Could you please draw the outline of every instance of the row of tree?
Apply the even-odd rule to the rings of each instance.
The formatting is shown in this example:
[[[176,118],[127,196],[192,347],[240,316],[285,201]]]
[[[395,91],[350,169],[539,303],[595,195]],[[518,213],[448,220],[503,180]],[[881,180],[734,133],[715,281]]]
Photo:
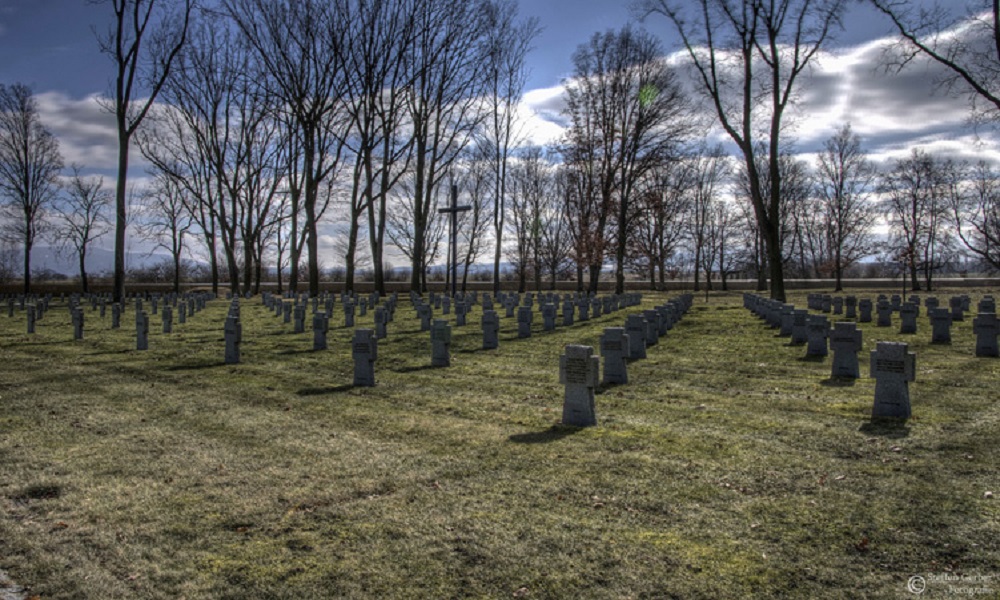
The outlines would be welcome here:
[[[573,55],[575,74],[565,82],[567,133],[555,148],[527,148],[518,108],[526,76],[526,57],[539,30],[536,20],[519,18],[515,0],[223,0],[195,7],[193,0],[160,5],[150,0],[106,0],[115,18],[99,44],[115,66],[115,82],[105,107],[116,116],[120,149],[115,201],[115,295],[124,291],[124,256],[133,198],[153,199],[154,210],[145,213],[178,266],[187,236],[198,235],[216,285],[223,269],[234,292],[254,289],[268,263],[289,274],[288,287],[318,293],[321,237],[334,222],[350,290],[359,264],[370,261],[376,288],[384,289],[387,247],[393,246],[409,259],[412,289],[422,289],[445,236],[436,208],[449,187],[459,189],[472,208],[463,218],[463,279],[492,243],[495,287],[506,255],[523,281],[573,272],[594,291],[605,263],[612,262],[619,291],[629,268],[664,281],[679,256],[695,265],[696,280],[739,270],[755,273],[774,298],[783,298],[786,271],[804,276],[831,273],[839,282],[845,269],[874,252],[871,231],[879,212],[886,217],[901,265],[926,279],[959,242],[996,267],[996,199],[986,165],[972,170],[918,153],[878,175],[848,127],[829,141],[815,166],[795,160],[784,122],[799,80],[839,23],[845,0],[645,0],[636,6],[642,18],[665,17],[686,47],[690,77],[680,78],[655,37],[630,27],[595,35]],[[28,257],[49,181],[63,168],[55,141],[39,122],[27,88],[11,86],[12,105],[3,107],[2,190],[18,210],[28,286]],[[977,115],[991,115],[994,57],[979,46],[920,35],[943,22],[908,24],[905,4],[871,0],[899,26],[904,47],[942,62],[971,95]],[[153,185],[142,194],[128,192],[129,150],[134,144],[152,166]],[[739,151],[736,166],[719,149],[693,145],[719,124]],[[713,106],[712,123],[702,121],[693,103]]]

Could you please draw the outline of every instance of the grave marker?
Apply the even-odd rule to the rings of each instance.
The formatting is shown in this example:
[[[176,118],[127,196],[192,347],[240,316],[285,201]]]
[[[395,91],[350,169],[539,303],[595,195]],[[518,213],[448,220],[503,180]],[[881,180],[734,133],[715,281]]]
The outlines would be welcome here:
[[[354,363],[354,377],[353,386],[370,387],[375,386],[375,378],[374,365],[377,358],[377,344],[378,338],[371,329],[356,329],[352,341],[352,355]]]
[[[599,374],[599,357],[594,355],[592,346],[567,345],[564,354],[560,356],[560,383],[565,384],[562,424],[580,427],[593,426],[597,424],[595,409],[594,393]]]
[[[915,354],[908,351],[908,344],[893,342],[878,342],[877,349],[870,354],[870,376],[876,379],[875,397],[872,418],[881,417],[910,418],[911,412],[908,383],[915,380]]]

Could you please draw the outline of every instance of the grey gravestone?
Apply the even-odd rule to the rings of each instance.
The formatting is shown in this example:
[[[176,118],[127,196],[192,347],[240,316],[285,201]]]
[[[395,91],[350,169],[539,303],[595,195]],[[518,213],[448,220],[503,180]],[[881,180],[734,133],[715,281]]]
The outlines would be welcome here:
[[[238,317],[230,315],[226,320],[224,328],[225,348],[225,364],[238,364],[241,358],[240,351],[240,346],[242,339],[242,326]]]
[[[658,344],[661,317],[658,311],[654,310],[645,310],[642,314],[647,323],[646,334],[646,343],[647,347],[653,346]]]
[[[483,349],[494,349],[498,348],[499,317],[495,311],[491,310],[484,310],[481,318],[481,322],[483,334]]]
[[[595,297],[591,301],[591,305],[593,314],[593,318],[599,318],[602,314],[603,302],[602,304],[601,300]]]
[[[455,305],[456,327],[461,327],[466,325],[466,321],[467,315],[469,309],[467,304],[463,301],[457,301]]]
[[[893,342],[879,342],[875,351],[872,351],[870,358],[870,376],[876,379],[875,397],[872,417],[887,417],[910,418],[911,412],[908,383],[915,380],[915,354],[908,351],[908,344]]]
[[[377,358],[377,338],[371,329],[356,329],[352,342],[352,355],[354,363],[354,386],[371,387],[375,385],[375,378],[374,365]]]
[[[997,339],[1000,332],[1000,324],[995,313],[989,312],[981,312],[973,321],[973,331],[977,337],[976,346],[976,356],[985,357],[995,357],[1000,356]]]
[[[579,313],[579,321],[584,322],[589,321],[590,315],[590,305],[588,300],[582,299],[579,303],[578,307]]]
[[[136,318],[136,331],[137,335],[136,350],[148,350],[149,317],[145,311],[137,313]]]
[[[862,331],[858,330],[854,322],[836,322],[830,336],[830,347],[833,351],[831,377],[860,378],[858,354],[862,348]]]
[[[112,303],[112,329],[116,329],[120,328],[120,321],[122,310],[121,305],[117,303]]]
[[[562,307],[563,321],[563,326],[572,326],[574,323],[574,319],[575,307],[573,301],[567,298],[563,303]]]
[[[555,304],[545,303],[540,305],[543,318],[543,330],[547,332],[555,329],[556,325],[556,317],[557,313]]]
[[[376,339],[385,339],[387,335],[388,311],[382,306],[375,308],[374,315],[374,321],[375,327],[374,334]]]
[[[900,310],[902,301],[900,295],[896,294],[891,296],[891,305],[893,312],[897,312]]]
[[[187,304],[183,302],[179,304],[178,308],[179,324],[186,324],[187,308]]]
[[[888,301],[882,300],[877,303],[877,318],[876,327],[890,327],[892,322],[891,318],[893,310],[891,305]]]
[[[938,308],[940,306],[938,298],[933,296],[929,296],[924,302],[924,306],[928,311],[928,316],[930,310],[934,308]]]
[[[949,304],[951,308],[952,316],[952,321],[964,321],[964,301],[962,297],[957,296],[950,298]]]
[[[853,319],[857,318],[857,298],[853,296],[847,296],[844,301],[845,311],[845,317],[848,318]]]
[[[823,295],[821,298],[821,312],[826,313],[831,313],[832,305],[832,299],[830,295]]]
[[[533,316],[533,313],[530,306],[520,306],[517,313],[518,325],[518,338],[527,338],[531,336],[531,328]]]
[[[832,311],[834,315],[839,315],[843,314],[844,302],[844,298],[837,296],[832,299]]]
[[[367,315],[368,305],[368,298],[362,297],[359,301],[360,316],[363,317]],[[331,305],[332,303],[332,297],[331,299]]]
[[[919,308],[911,302],[907,302],[902,304],[899,310],[901,322],[899,333],[904,334],[913,334],[917,333],[917,318],[919,315]]]
[[[443,315],[449,315],[451,312],[451,298],[448,296],[444,296],[441,300],[441,307]],[[437,306],[437,304],[434,305]]]
[[[600,351],[604,359],[603,384],[628,384],[627,365],[627,359],[629,352],[629,338],[624,328],[618,327],[605,328],[600,340]]]
[[[348,299],[343,306],[345,318],[345,327],[354,327],[355,313],[355,305],[353,300]]]
[[[600,365],[600,358],[594,355],[592,346],[568,345],[560,359],[560,383],[565,385],[562,424],[580,427],[593,426],[597,424],[594,393],[598,381]]]
[[[283,322],[287,324],[291,322],[291,316],[293,305],[290,303],[285,303],[284,301],[281,305],[283,314]]]
[[[73,310],[72,319],[74,331],[74,340],[82,340],[84,336],[83,334],[84,330],[84,312],[82,308],[77,308],[79,309]]]
[[[790,345],[800,345],[805,344],[808,340],[808,332],[807,328],[809,315],[808,310],[802,309],[795,309],[793,312],[793,322]]]
[[[830,332],[830,327],[826,315],[810,315],[808,319],[807,326],[808,344],[807,342],[806,356],[826,356],[828,353],[828,340]]]
[[[996,306],[995,301],[992,296],[986,296],[979,301],[977,308],[977,313],[996,313]]]
[[[783,337],[787,337],[791,336],[794,325],[794,306],[791,304],[783,304],[781,307],[781,322],[779,336]]]
[[[328,348],[327,339],[327,335],[329,327],[329,322],[325,312],[318,312],[313,315],[312,325],[314,336],[313,350],[325,350]]]
[[[416,309],[417,315],[420,319],[421,323],[420,327],[420,331],[430,331],[433,312],[430,304],[419,304]]]
[[[859,314],[858,321],[862,323],[870,323],[872,320],[872,302],[869,298],[864,298],[859,301],[858,306]]]
[[[294,307],[294,333],[304,333],[305,329],[305,320],[307,308],[305,304],[299,304]]]
[[[626,319],[625,329],[629,339],[629,360],[642,359],[647,358],[646,347],[647,323],[643,316],[639,315],[629,315]]]
[[[932,326],[932,343],[938,343],[951,344],[951,336],[952,312],[946,308],[934,308],[929,310],[929,314]]]
[[[173,315],[171,305],[165,304],[162,311],[162,333],[167,334],[172,333]]]
[[[506,317],[511,318],[515,316],[514,312],[517,305],[513,298],[507,298],[504,303],[504,305],[506,312]]]
[[[434,367],[446,367],[450,366],[450,358],[451,328],[448,322],[444,320],[435,320],[432,327],[431,332],[432,351],[431,364]]]

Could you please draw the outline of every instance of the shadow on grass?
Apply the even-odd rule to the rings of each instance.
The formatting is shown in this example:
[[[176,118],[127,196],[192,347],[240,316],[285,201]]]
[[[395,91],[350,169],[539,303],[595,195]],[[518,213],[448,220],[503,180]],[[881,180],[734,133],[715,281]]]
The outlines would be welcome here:
[[[806,355],[795,359],[801,362],[818,363],[822,363],[826,359],[826,355]]]
[[[174,365],[166,368],[169,371],[191,371],[209,369],[228,366],[226,362],[222,361],[220,362],[214,362],[194,364],[190,364]]]
[[[857,379],[849,377],[831,377],[820,382],[822,386],[831,387],[853,387]]]
[[[544,431],[510,435],[508,440],[514,443],[523,444],[532,444],[549,443],[557,441],[579,432],[581,428],[556,424]]]
[[[350,391],[355,387],[353,384],[344,384],[344,385],[320,388],[302,388],[295,393],[299,396],[314,396],[331,394]]]
[[[426,370],[430,370],[443,369],[448,367],[441,367],[435,366],[428,364],[423,365],[405,367],[391,368],[389,370],[396,373],[406,373],[422,371]]]
[[[906,419],[898,418],[873,418],[870,421],[862,425],[858,430],[868,435],[884,437],[892,439],[898,439],[907,437],[910,432],[910,428],[906,426]]]

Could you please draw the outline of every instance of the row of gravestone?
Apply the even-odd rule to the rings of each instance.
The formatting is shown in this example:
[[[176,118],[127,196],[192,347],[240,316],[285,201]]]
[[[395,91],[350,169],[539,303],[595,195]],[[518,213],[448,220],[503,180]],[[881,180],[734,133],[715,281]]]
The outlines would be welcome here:
[[[180,324],[186,323],[188,317],[204,309],[209,301],[215,297],[204,291],[182,295],[163,296],[162,324],[164,333],[172,333],[174,320],[173,309],[177,308]],[[74,340],[83,340],[86,320],[86,310],[82,304],[87,297],[74,294],[68,297],[67,306],[70,313]],[[26,326],[28,334],[35,334],[37,323],[49,309],[52,296],[36,297],[32,303],[25,302]],[[134,301],[136,309],[137,339],[137,349],[144,349],[148,347],[143,340],[148,334],[148,315],[144,316],[143,305],[143,296],[135,296]],[[110,302],[112,316],[111,329],[120,329],[121,316],[126,311],[127,301],[119,303]],[[99,318],[105,318],[109,299],[105,297],[90,296],[92,310],[100,310]],[[153,314],[157,314],[160,297],[152,297]],[[13,310],[9,309],[8,315],[13,317]],[[12,306],[8,298],[8,307]]]
[[[806,355],[825,355],[818,337],[805,338],[810,322],[815,322],[817,336],[823,329],[823,321],[803,310],[796,310],[793,306],[761,298],[759,308],[761,316],[775,327],[781,327],[781,335],[791,335],[793,344],[810,342]],[[924,301],[931,327],[931,342],[937,344],[951,344],[951,329],[954,321],[964,321],[970,305],[969,296],[953,296],[949,302],[950,308],[940,308],[937,297],[928,297]],[[982,357],[1000,357],[998,342],[1000,327],[995,311],[995,300],[987,295],[978,304],[978,314],[971,324],[976,337],[975,355]],[[900,334],[917,334],[921,303],[919,296],[912,296],[906,301],[895,304],[896,295],[892,301],[880,294],[875,304],[877,314],[876,327],[891,327],[893,311],[900,313]],[[859,323],[872,322],[871,314],[872,300],[864,298],[859,301],[852,296],[843,299],[826,295],[810,294],[809,307],[853,320],[856,316]],[[860,313],[853,311],[856,306]]]
[[[908,383],[915,380],[916,368],[916,354],[908,351],[908,344],[900,342],[879,341],[869,357],[869,376],[876,380],[875,394],[872,412],[872,418],[889,417],[906,419],[912,415]],[[807,315],[810,326],[809,343],[818,346],[811,351],[807,350],[807,355],[826,355],[826,339],[830,338],[830,345],[834,351],[831,378],[859,378],[858,352],[862,350],[862,333],[853,322],[837,321],[831,334],[825,315]],[[744,294],[744,306],[764,320],[773,328],[781,327],[780,335],[784,335],[784,327],[789,311],[796,317],[801,317],[804,311],[789,309],[790,305],[751,294]]]
[[[647,346],[656,344],[690,309],[693,298],[692,294],[685,294],[658,307],[627,316],[625,327],[605,328],[600,340],[600,354],[604,359],[603,385],[628,383],[627,365],[628,361],[645,358]],[[592,346],[576,345],[567,345],[560,359],[559,382],[565,386],[562,419],[564,425],[583,427],[596,425],[595,389],[598,384],[600,373],[600,357],[595,354]]]

